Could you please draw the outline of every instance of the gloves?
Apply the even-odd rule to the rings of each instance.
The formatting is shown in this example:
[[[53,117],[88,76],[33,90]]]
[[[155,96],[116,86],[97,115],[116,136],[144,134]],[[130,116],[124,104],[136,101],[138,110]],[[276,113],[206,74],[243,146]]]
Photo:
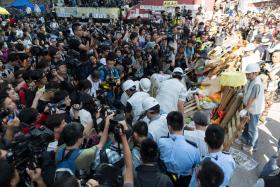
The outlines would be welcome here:
[[[187,100],[189,101],[193,99],[194,99],[194,94],[198,92],[199,89],[191,90],[190,88],[187,92]]]
[[[245,109],[241,110],[239,114],[241,118],[245,117],[245,115],[249,112]]]

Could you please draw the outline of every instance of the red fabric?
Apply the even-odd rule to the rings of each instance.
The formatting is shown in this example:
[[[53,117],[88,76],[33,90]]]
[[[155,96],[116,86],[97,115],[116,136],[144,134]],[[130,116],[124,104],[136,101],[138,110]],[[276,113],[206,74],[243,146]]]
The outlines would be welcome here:
[[[14,18],[10,18],[9,21],[10,24],[12,25],[16,23],[16,20]]]
[[[40,125],[39,128],[41,125],[42,124],[47,120],[48,116],[48,114],[46,113],[42,113],[41,112],[40,117],[37,123],[35,124],[36,127],[36,124],[39,125]]]
[[[20,90],[19,93],[20,102],[22,105],[26,105],[26,99],[25,92],[22,90]],[[26,84],[24,85],[23,85],[22,89],[24,89],[28,90],[29,88],[27,84]]]

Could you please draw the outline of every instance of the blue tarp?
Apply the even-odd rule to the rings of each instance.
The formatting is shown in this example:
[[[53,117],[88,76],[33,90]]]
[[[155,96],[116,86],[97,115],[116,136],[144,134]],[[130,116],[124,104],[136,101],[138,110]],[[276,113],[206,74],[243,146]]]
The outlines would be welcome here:
[[[29,7],[33,10],[31,11],[34,11],[34,5],[28,0],[15,0],[15,1],[7,5],[9,7],[14,7],[16,8],[25,10],[27,8],[25,7]],[[42,12],[44,12],[45,8],[43,4],[39,5],[39,6]]]

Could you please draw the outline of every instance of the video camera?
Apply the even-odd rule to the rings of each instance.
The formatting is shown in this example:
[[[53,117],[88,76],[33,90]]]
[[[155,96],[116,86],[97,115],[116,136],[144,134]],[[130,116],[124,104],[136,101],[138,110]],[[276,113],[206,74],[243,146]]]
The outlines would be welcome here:
[[[49,111],[50,115],[56,114],[57,109],[62,109],[66,107],[65,103],[64,102],[61,102],[57,103],[48,103],[48,106],[47,104]]]
[[[269,72],[266,68],[265,70],[266,63],[267,62],[263,61],[260,63],[260,74],[269,75]]]
[[[12,164],[14,164],[15,168],[17,169],[23,180],[27,180],[28,182],[28,176],[26,172],[26,168],[34,169],[34,164],[39,167],[42,165],[43,161],[43,155],[47,149],[48,143],[54,140],[54,136],[52,131],[47,128],[43,126],[39,127],[41,128],[34,128],[36,127],[31,128],[29,134],[25,135],[20,135],[14,139],[10,145],[8,146],[7,161]]]

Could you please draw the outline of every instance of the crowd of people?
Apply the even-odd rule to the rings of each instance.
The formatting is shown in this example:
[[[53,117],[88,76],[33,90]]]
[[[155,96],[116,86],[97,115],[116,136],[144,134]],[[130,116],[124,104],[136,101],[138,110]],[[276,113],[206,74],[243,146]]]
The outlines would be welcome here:
[[[269,107],[278,97],[280,69],[280,25],[279,8],[269,12],[257,13],[248,12],[244,15],[233,9],[223,11],[218,9],[211,20],[207,20],[201,7],[194,15],[192,11],[182,11],[178,7],[172,15],[164,11],[157,22],[145,21],[140,18],[131,23],[127,23],[122,20],[117,20],[106,23],[98,23],[91,19],[60,18],[50,15],[36,17],[28,16],[18,20],[11,16],[7,19],[1,18],[0,41],[0,118],[1,122],[0,147],[0,186],[25,186],[36,185],[40,187],[113,186],[137,187],[144,186],[150,187],[154,186],[169,187],[176,186],[209,187],[228,186],[237,166],[231,154],[222,150],[226,132],[221,126],[211,125],[208,113],[201,111],[195,112],[192,118],[194,124],[193,128],[186,127],[184,117],[184,103],[192,98],[192,94],[206,77],[205,69],[209,51],[218,45],[229,36],[235,35],[247,42],[242,59],[242,66],[236,70],[245,72],[248,80],[244,90],[244,109],[240,115],[250,114],[250,120],[237,143],[244,144],[244,151],[252,152],[257,149],[258,132],[257,127],[262,115],[265,116],[265,106]],[[269,176],[275,168],[258,181],[257,186],[279,186],[279,174]]]
[[[132,6],[136,5],[141,1],[137,0],[64,0],[64,5],[67,6],[73,7],[77,6],[86,7],[120,7],[125,6],[127,5],[131,7]]]

